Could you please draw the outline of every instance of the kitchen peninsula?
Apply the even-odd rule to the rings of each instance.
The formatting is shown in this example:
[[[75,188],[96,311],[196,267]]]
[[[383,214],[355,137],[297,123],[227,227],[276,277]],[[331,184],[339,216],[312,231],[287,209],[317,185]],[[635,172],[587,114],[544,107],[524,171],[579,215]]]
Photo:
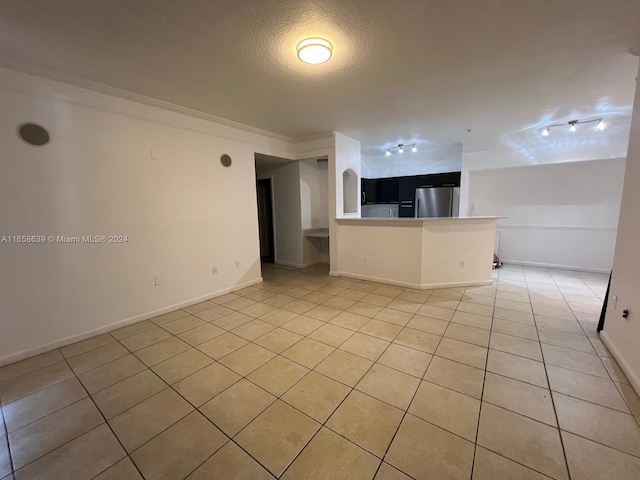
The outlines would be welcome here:
[[[501,217],[450,217],[446,218],[395,218],[391,219],[377,218],[337,218],[337,259],[338,271],[331,271],[332,275],[349,277],[420,289],[481,285],[490,284],[497,222]]]

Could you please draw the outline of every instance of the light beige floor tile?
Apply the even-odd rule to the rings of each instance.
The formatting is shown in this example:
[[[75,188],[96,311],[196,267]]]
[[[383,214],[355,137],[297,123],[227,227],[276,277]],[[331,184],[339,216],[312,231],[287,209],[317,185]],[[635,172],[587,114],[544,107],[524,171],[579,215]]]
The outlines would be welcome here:
[[[189,306],[182,309],[184,311],[191,314],[205,310],[215,306],[215,303],[211,302],[207,300],[207,301],[200,302]]]
[[[493,312],[493,305],[484,305],[476,303],[461,301],[457,307],[457,311],[469,313],[486,316],[492,316]]]
[[[498,319],[494,319],[492,323],[491,331],[524,338],[531,340],[538,341],[538,334],[535,325],[514,322]]]
[[[189,345],[176,337],[171,337],[136,352],[135,355],[144,363],[148,366],[153,366],[184,351],[191,349]]]
[[[456,323],[478,328],[482,328],[487,330],[491,330],[491,325],[492,319],[490,316],[486,316],[467,312],[456,311],[451,320],[452,323]]]
[[[496,332],[491,333],[490,348],[539,361],[543,360],[539,342]]]
[[[388,464],[389,463],[382,462],[374,480],[411,480],[411,478]]]
[[[424,421],[412,415],[407,414],[400,427],[385,458],[386,462],[416,478],[425,478],[460,480],[468,480],[471,476],[474,447],[472,443]]]
[[[282,306],[282,309],[297,314],[303,314],[316,306],[318,304],[313,302],[305,300],[300,297],[292,302]]]
[[[496,296],[496,298],[526,303],[531,303],[530,300],[529,295],[525,294],[521,294],[508,292],[499,291]]]
[[[288,330],[281,328],[276,328],[253,342],[273,352],[278,353],[282,352],[303,338],[302,336]]]
[[[299,313],[288,310],[283,309],[276,309],[260,317],[260,320],[274,326],[281,326],[290,321],[298,317]],[[294,302],[290,303],[292,304],[286,304],[289,305],[296,303]]]
[[[375,473],[380,461],[369,453],[323,427],[306,447],[281,478],[287,480],[296,480],[300,479],[311,480],[319,480],[331,478],[335,478],[338,471],[341,477],[356,480],[367,480],[372,478]]]
[[[502,376],[487,372],[485,379],[483,401],[493,404],[547,424],[553,427],[557,427],[556,419],[550,390]]]
[[[6,436],[0,436],[0,475],[3,479],[8,478],[12,479],[14,477],[10,477],[12,470],[9,450]],[[4,476],[7,475],[7,477]]]
[[[200,407],[200,411],[225,433],[231,437],[233,437],[271,404],[276,400],[274,396],[246,380],[242,379]]]
[[[113,385],[94,394],[92,397],[98,407],[105,417],[109,419],[121,413],[166,388],[166,384],[159,377],[149,370],[145,370],[139,373]]]
[[[428,353],[433,354],[436,350],[440,342],[442,337],[418,330],[405,327],[394,340],[394,343],[402,345]]]
[[[17,480],[67,478],[71,479],[92,478],[123,458],[126,454],[107,425],[103,424],[33,462],[17,472],[15,476]]]
[[[95,480],[120,480],[124,479],[129,480],[143,480],[138,471],[129,457],[126,457],[115,464],[96,477]]]
[[[476,449],[472,480],[494,480],[502,478],[508,479],[529,480],[548,480],[548,477],[479,446]]]
[[[547,317],[551,317],[561,319],[575,319],[575,318],[570,308],[567,306],[563,308],[559,308],[551,306],[538,304],[532,304],[534,316],[541,315]]]
[[[192,348],[152,367],[152,369],[157,375],[170,385],[186,377],[212,363],[212,359],[198,350]]]
[[[114,331],[110,332],[111,335],[118,340],[137,334],[156,327],[155,322],[172,321],[187,315],[184,311],[179,310],[177,311],[171,312],[154,318],[150,320],[141,321]]]
[[[340,349],[368,359],[369,360],[375,361],[389,345],[389,342],[381,339],[359,333],[356,333],[340,346]]]
[[[276,328],[276,326],[270,323],[268,323],[259,319],[257,319],[236,328],[231,332],[247,340],[252,341],[262,336]]]
[[[82,354],[77,355],[67,360],[68,364],[73,370],[76,375],[78,375],[117,359],[131,353],[120,344],[116,342],[114,342]]]
[[[39,419],[59,410],[86,397],[87,393],[80,383],[76,378],[71,378],[9,404],[3,406],[6,425],[6,431],[12,432]],[[4,415],[0,412],[0,435],[4,434],[5,427],[2,421]]]
[[[562,436],[572,480],[635,480],[640,478],[640,459],[566,432],[562,432]]]
[[[281,308],[283,306],[297,299],[293,297],[281,294],[276,295],[271,297],[264,300],[262,302],[273,306]]]
[[[482,394],[484,378],[484,372],[483,370],[436,356],[432,360],[423,379],[467,395],[480,399]]]
[[[420,291],[406,290],[400,294],[396,298],[416,303],[423,304],[428,298],[432,293],[432,291]]]
[[[235,437],[235,441],[245,450],[276,476],[280,476],[285,469],[294,459],[320,427],[318,423],[302,413],[282,402],[277,400]]]
[[[282,400],[308,415],[317,421],[321,423],[325,422],[329,416],[338,406],[350,391],[348,387],[315,372],[311,372],[301,380],[282,396]]]
[[[217,326],[227,331],[232,330],[253,320],[253,317],[248,316],[243,314],[239,312],[233,312],[211,322],[212,324]]]
[[[279,397],[296,383],[309,372],[309,369],[280,356],[277,356],[250,374],[247,379],[261,387],[276,396]]]
[[[480,401],[471,397],[429,382],[423,381],[420,385],[416,394],[409,408],[408,412],[443,429],[456,434],[470,441],[475,442],[480,406]]]
[[[89,393],[92,394],[117,383],[146,369],[145,365],[133,355],[130,354],[96,368],[78,376],[80,380]]]
[[[532,312],[531,305],[527,303],[518,302],[496,298],[495,307],[517,311],[519,312],[530,313]]]
[[[256,302],[248,298],[240,297],[224,303],[225,307],[233,310],[240,311],[245,308],[256,303]]]
[[[384,308],[396,310],[400,312],[403,312],[411,314],[415,314],[419,309],[423,303],[417,303],[397,298],[391,302]]]
[[[632,415],[624,413],[560,394],[554,392],[554,399],[559,422],[562,429],[624,452],[640,457],[640,428]]]
[[[597,376],[608,379],[609,376],[598,356],[594,354],[590,354],[548,344],[541,344],[544,357],[545,363]]]
[[[488,371],[544,388],[548,388],[547,378],[544,363],[508,353],[490,349],[488,357],[487,370]]]
[[[428,317],[446,321],[450,321],[455,313],[455,309],[444,308],[431,305],[425,304],[420,307],[417,314]]]
[[[493,306],[495,299],[493,294],[487,295],[481,295],[474,293],[465,292],[460,300],[469,303],[474,303],[484,305]]]
[[[125,338],[120,340],[120,343],[125,347],[132,352],[135,352],[149,346],[171,337],[170,333],[160,327],[154,326],[142,332]],[[72,364],[72,368],[76,371],[78,370]],[[78,357],[74,357],[72,360]]]
[[[282,325],[282,328],[291,331],[300,335],[306,336],[324,324],[325,322],[301,315]]]
[[[12,402],[67,379],[73,377],[73,373],[65,362],[59,362],[51,365],[11,379],[1,384],[0,385],[0,399],[4,405]]]
[[[380,286],[371,292],[374,294],[382,295],[394,298],[404,291],[404,288],[386,285],[382,285],[384,286]]]
[[[361,302],[371,304],[380,307],[384,307],[388,305],[394,298],[390,297],[373,293],[371,293],[362,298]]]
[[[351,336],[355,333],[352,330],[327,323],[311,333],[308,338],[315,340],[333,347],[338,347]]]
[[[345,310],[351,306],[356,303],[356,301],[341,297],[335,296],[323,302],[323,306],[327,307],[341,311]]]
[[[584,332],[578,321],[574,319],[559,319],[536,314],[535,316],[536,326],[538,330],[543,330],[553,334],[555,332],[560,333],[566,333],[576,335],[584,335]]]
[[[132,459],[146,478],[184,478],[206,460],[227,441],[227,437],[198,412],[194,411],[151,440],[131,455]]]
[[[400,311],[396,309],[390,308],[384,308],[374,316],[375,319],[403,327],[409,322],[413,315],[413,313],[406,312]]]
[[[556,332],[552,332],[545,330],[539,330],[540,342],[571,349],[592,354],[596,353],[589,339],[584,335],[575,335]]]
[[[308,301],[317,305],[322,303],[332,297],[331,296],[331,295],[315,291],[309,294],[308,294],[303,297],[300,298],[303,300]],[[365,292],[365,294],[363,296],[367,294]]]
[[[602,362],[608,373],[612,379],[616,382],[620,383],[629,384],[629,382],[626,377],[624,373],[614,359],[609,357],[601,357]]]
[[[194,408],[169,387],[114,418],[109,421],[110,426],[126,450],[131,453],[155,436],[191,412]]]
[[[494,318],[510,321],[518,323],[523,323],[527,324],[534,325],[534,318],[532,313],[524,312],[519,312],[512,310],[501,308],[499,307],[495,307],[493,317]]]
[[[183,397],[196,407],[200,406],[239,380],[242,377],[219,363],[213,363],[174,384],[173,387]]]
[[[219,450],[200,467],[187,478],[190,480],[272,480],[273,478],[268,472],[233,442],[229,442]]]
[[[432,355],[410,348],[392,343],[377,361],[377,363],[393,368],[417,377],[422,378],[432,358]]]
[[[406,410],[418,387],[420,380],[412,376],[375,363],[356,386],[356,389],[401,409]]]
[[[441,336],[443,335],[446,329],[449,324],[449,322],[419,315],[414,315],[412,319],[405,325],[409,328],[422,331],[436,335]]]
[[[477,345],[488,348],[490,332],[484,329],[472,327],[455,323],[450,323],[444,335],[445,337]]]
[[[100,335],[60,348],[60,351],[65,358],[70,358],[72,357],[106,345],[116,341],[114,337],[107,333]]]
[[[539,422],[487,403],[482,404],[477,444],[482,446],[535,470],[557,479],[568,479],[560,438],[558,430]]]
[[[331,353],[334,351],[334,347],[306,338],[305,338],[283,352],[282,355],[283,356],[310,369],[315,367]]]
[[[346,311],[347,312],[371,318],[373,317],[382,310],[383,306],[379,306],[369,303],[365,303],[364,301],[360,301],[348,308]]]
[[[443,337],[435,353],[439,356],[475,367],[484,369],[485,368],[488,349],[487,348],[448,338]]]
[[[372,319],[366,324],[360,328],[359,332],[368,335],[391,342],[398,334],[402,330],[402,326],[396,325],[392,323],[374,319]]]
[[[361,300],[363,297],[367,295],[367,293],[356,290],[350,289],[348,289],[338,294],[339,297],[346,298],[357,301]],[[323,302],[318,302],[321,303]]]
[[[177,337],[192,346],[197,346],[217,337],[225,333],[224,329],[212,324],[205,324],[182,333]]]
[[[328,420],[326,426],[382,459],[404,415],[403,411],[380,401],[374,398],[354,390],[349,395]]]
[[[316,306],[312,309],[306,312],[305,311],[305,316],[324,322],[326,322],[330,320],[339,314],[341,310],[334,308],[322,304]]]
[[[330,324],[338,326],[352,330],[357,330],[367,323],[371,319],[368,317],[345,311],[341,313],[332,319],[329,323]]]
[[[456,310],[460,301],[459,299],[453,299],[446,297],[438,296],[437,291],[432,295],[430,296],[424,304],[426,306],[433,306],[447,309],[452,310]]]
[[[260,317],[274,311],[276,307],[264,303],[258,302],[241,309],[241,313],[256,318]]]
[[[460,299],[464,293],[465,288],[461,287],[452,287],[450,288],[441,288],[433,290],[433,296],[437,296],[443,298],[449,298],[457,300],[461,300]]]
[[[42,368],[47,367],[62,361],[64,359],[58,350],[54,350],[8,365],[0,367],[0,384],[20,376],[33,372]]]
[[[217,360],[246,345],[247,345],[248,341],[231,333],[228,332],[223,334],[197,346],[198,350],[204,353],[210,357]]]
[[[86,398],[53,413],[9,434],[9,441],[14,469],[19,469],[31,462],[73,439],[91,430],[105,421],[91,400]]]
[[[342,383],[352,387],[359,381],[374,363],[371,361],[351,353],[338,349],[333,352],[314,369],[318,372]]]
[[[628,409],[625,403],[614,384],[611,380],[598,377],[550,365],[547,365],[547,371],[551,388],[554,391],[585,400],[594,403],[628,413]]]
[[[123,328],[110,333],[117,339],[123,338],[142,331],[145,327],[149,328],[149,323],[152,322],[160,326],[185,317],[190,314],[184,310],[177,310],[157,316],[146,321],[136,323],[128,327]],[[138,326],[135,328],[130,328],[130,327]]]
[[[165,324],[161,326],[170,333],[176,335],[205,324],[205,321],[199,318],[192,315],[188,316]]]

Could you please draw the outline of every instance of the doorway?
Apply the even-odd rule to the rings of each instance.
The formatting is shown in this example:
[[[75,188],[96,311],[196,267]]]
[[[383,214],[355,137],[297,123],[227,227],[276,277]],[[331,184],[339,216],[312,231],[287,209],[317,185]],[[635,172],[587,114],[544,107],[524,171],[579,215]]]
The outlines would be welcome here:
[[[258,220],[259,224],[260,256],[262,262],[266,262],[273,263],[275,259],[274,256],[274,238],[273,217],[272,190],[271,178],[258,180],[257,181]]]

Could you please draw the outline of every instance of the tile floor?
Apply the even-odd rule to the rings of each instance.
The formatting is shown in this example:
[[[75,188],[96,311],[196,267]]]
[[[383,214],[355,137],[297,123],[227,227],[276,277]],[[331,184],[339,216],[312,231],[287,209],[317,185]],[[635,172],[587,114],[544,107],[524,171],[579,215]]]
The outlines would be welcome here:
[[[0,479],[137,479],[361,479],[394,480],[405,479],[640,479],[640,401],[596,334],[596,324],[607,276],[506,266],[494,272],[493,286],[419,291],[328,276],[324,266],[301,270],[265,265],[264,283],[0,368]]]

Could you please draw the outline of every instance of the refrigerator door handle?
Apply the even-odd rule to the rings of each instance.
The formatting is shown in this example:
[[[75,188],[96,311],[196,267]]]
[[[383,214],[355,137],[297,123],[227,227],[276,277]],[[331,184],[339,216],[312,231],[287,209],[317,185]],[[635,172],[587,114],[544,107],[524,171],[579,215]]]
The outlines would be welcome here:
[[[419,208],[419,199],[420,198],[416,197],[415,209],[414,218],[418,218]]]

